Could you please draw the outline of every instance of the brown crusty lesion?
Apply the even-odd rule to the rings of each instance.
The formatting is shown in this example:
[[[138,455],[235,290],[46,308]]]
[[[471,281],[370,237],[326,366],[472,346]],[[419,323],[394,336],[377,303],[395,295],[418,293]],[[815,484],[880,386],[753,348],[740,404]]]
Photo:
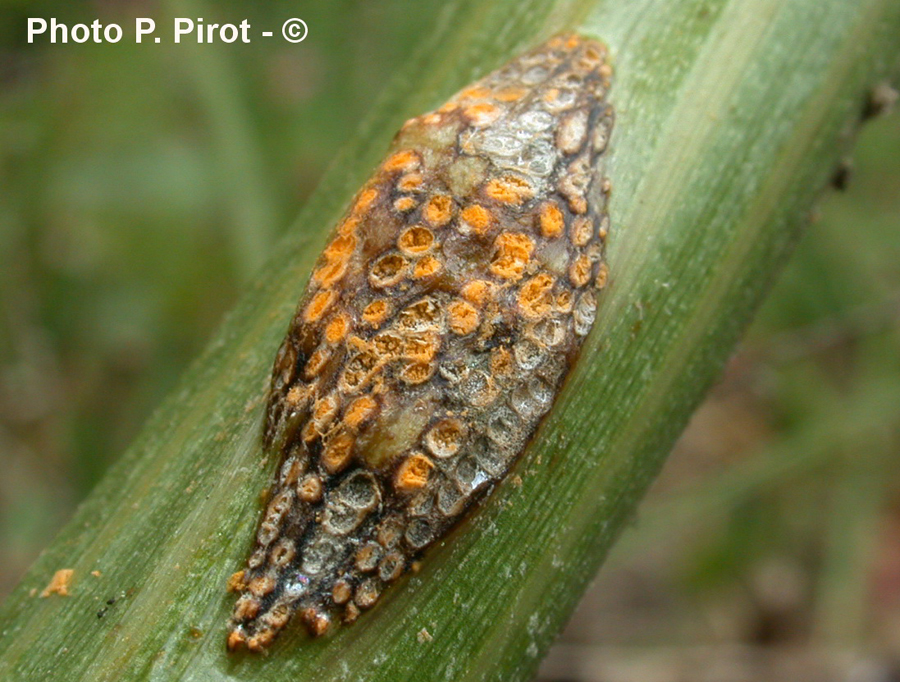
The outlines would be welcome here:
[[[596,309],[595,293],[608,279],[603,253],[608,225],[606,210],[609,188],[600,163],[612,130],[613,112],[606,100],[611,74],[604,46],[575,34],[556,37],[467,88],[437,110],[408,121],[395,139],[392,151],[357,194],[320,257],[274,364],[266,420],[265,447],[281,457],[246,568],[230,577],[228,588],[238,593],[227,642],[229,649],[265,650],[296,615],[314,636],[326,633],[337,622],[351,623],[376,603],[385,589],[418,564],[421,553],[452,527],[478,499],[507,474],[549,409],[593,321]]]

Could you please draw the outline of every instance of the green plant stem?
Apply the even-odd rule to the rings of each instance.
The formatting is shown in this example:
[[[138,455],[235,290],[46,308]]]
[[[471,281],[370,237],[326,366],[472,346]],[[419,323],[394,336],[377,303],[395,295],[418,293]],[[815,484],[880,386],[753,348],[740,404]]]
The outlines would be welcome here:
[[[451,6],[357,134],[342,151],[296,224],[204,353],[131,447],[30,571],[0,611],[0,678],[20,680],[392,680],[522,680],[530,677],[721,366],[783,263],[840,156],[847,151],[870,87],[899,73],[900,5],[893,0],[659,0],[571,2],[463,0]],[[614,102],[618,116],[607,170],[613,184],[610,286],[601,297],[599,317],[571,379],[531,448],[506,482],[371,613],[329,639],[310,641],[296,628],[266,656],[228,655],[224,647],[225,626],[234,596],[224,592],[227,576],[241,566],[256,523],[260,499],[275,462],[261,458],[258,442],[269,366],[316,254],[347,200],[380,158],[403,118],[439,104],[466,83],[559,30],[575,29],[608,42],[615,56]],[[75,569],[70,596],[33,597],[61,567]]]

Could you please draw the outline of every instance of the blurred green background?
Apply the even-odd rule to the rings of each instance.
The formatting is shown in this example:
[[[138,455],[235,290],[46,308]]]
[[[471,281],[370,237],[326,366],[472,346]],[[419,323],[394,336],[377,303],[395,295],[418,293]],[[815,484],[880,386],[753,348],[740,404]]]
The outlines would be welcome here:
[[[114,1],[81,2],[0,0],[0,597],[4,596],[165,396],[293,219],[332,156],[442,12],[439,0],[276,4]],[[871,122],[858,142],[848,191],[824,197],[807,234],[723,378],[684,435],[654,490],[543,668],[546,680],[900,680],[900,256],[900,123],[896,114]],[[150,16],[167,32],[173,15],[270,28],[277,37],[244,45],[133,44],[134,16]],[[126,36],[117,45],[26,43],[28,16],[122,24]],[[310,38],[296,46],[277,38],[283,20],[301,16],[310,27]]]

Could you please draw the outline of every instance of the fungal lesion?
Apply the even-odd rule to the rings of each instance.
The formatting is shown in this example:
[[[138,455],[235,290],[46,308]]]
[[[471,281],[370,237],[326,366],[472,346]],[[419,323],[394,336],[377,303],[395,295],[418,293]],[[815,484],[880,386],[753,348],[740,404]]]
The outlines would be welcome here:
[[[319,261],[274,365],[267,416],[266,447],[282,458],[245,569],[233,575],[228,587],[239,594],[231,619],[228,647],[264,651],[294,617],[302,621],[312,635],[323,635],[336,624],[354,622],[485,494],[508,473],[550,408],[596,314],[596,292],[609,278],[603,259],[609,182],[602,176],[602,158],[614,119],[606,97],[611,74],[602,45],[574,35],[556,37],[464,90],[438,110],[406,122],[390,154],[356,196]]]

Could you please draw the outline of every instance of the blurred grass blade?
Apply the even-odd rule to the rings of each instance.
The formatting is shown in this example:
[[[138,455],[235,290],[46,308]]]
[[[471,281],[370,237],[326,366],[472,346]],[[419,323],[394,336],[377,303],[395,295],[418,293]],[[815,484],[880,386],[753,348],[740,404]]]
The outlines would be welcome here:
[[[870,568],[877,553],[877,542],[883,518],[881,514],[889,499],[889,487],[893,481],[892,473],[896,470],[896,456],[887,457],[882,454],[880,458],[870,457],[855,458],[849,455],[834,477],[833,501],[828,512],[828,534],[817,589],[814,635],[825,646],[863,648],[864,642],[867,603],[871,587]],[[858,454],[860,450],[879,453],[896,452],[884,447],[885,443],[874,442],[871,433],[869,439],[852,443],[852,452]]]
[[[244,91],[232,63],[235,55],[229,53],[229,45],[185,42],[184,46],[190,53],[184,64],[208,124],[213,155],[217,158],[219,198],[225,204],[232,258],[242,283],[249,280],[265,261],[267,248],[276,232],[278,212],[258,140],[259,133],[252,122]],[[167,12],[166,23],[171,23],[175,17],[210,17],[215,15],[202,0],[168,0],[164,5]]]
[[[879,471],[885,466],[886,455],[879,448],[860,448],[855,445],[880,439],[898,423],[896,406],[900,401],[900,389],[892,382],[872,382],[839,401],[833,394],[828,396],[827,406],[811,414],[802,425],[797,426],[791,436],[740,458],[735,464],[696,483],[670,491],[664,500],[642,508],[638,526],[626,534],[616,547],[615,557],[619,562],[633,559],[649,547],[690,541],[707,522],[718,523],[753,498],[776,488],[802,484],[813,471],[835,466],[841,472],[854,467],[862,469],[851,481],[846,481],[848,499],[851,490],[860,491],[863,480],[871,482],[873,469]],[[866,494],[865,511],[881,496]],[[855,514],[864,515],[858,502]]]
[[[537,1],[462,0],[453,4],[335,163],[291,232],[207,349],[131,448],[85,503],[0,610],[0,678],[20,680],[77,680],[520,680],[529,678],[711,382],[781,266],[840,156],[846,152],[871,87],[898,72],[900,5],[893,0],[737,0]],[[612,278],[580,363],[535,443],[509,480],[374,611],[328,640],[310,642],[296,629],[266,657],[226,655],[223,641],[232,596],[225,593],[226,577],[241,566],[256,523],[260,494],[275,463],[260,458],[259,433],[268,369],[316,253],[354,189],[362,183],[405,117],[424,111],[521,50],[563,29],[575,29],[608,42],[617,60],[613,95],[618,117],[608,167],[614,188],[609,263]],[[34,597],[61,568],[74,569],[70,596]]]

